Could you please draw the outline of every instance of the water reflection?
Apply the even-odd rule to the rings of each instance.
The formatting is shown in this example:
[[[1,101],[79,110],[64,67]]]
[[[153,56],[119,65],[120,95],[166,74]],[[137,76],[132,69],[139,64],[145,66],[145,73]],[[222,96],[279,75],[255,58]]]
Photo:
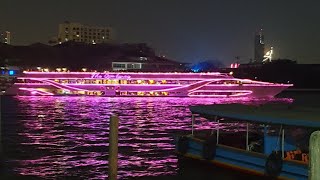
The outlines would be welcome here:
[[[4,105],[3,139],[8,159],[8,165],[18,174],[50,178],[71,177],[102,179],[107,178],[108,134],[109,118],[111,114],[118,114],[120,118],[119,135],[119,178],[124,179],[141,176],[151,176],[175,174],[177,170],[177,158],[174,153],[173,138],[174,133],[190,131],[191,125],[191,115],[188,105],[222,103],[237,103],[259,104],[271,101],[291,102],[291,99],[266,99],[262,100],[240,99],[181,98],[130,98],[64,97],[21,97],[7,97],[4,101]],[[196,129],[210,129],[214,124],[199,118]],[[224,124],[223,129],[231,129],[239,124]]]

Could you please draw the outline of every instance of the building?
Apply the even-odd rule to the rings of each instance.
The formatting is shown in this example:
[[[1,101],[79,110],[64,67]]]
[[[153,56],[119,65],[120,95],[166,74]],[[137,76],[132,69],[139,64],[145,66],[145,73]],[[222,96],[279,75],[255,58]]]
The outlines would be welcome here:
[[[114,30],[110,27],[105,27],[87,26],[79,23],[65,22],[61,24],[59,24],[58,41],[59,44],[69,41],[80,42],[93,44],[110,42],[115,39],[115,35]]]
[[[255,34],[254,45],[254,62],[261,63],[264,59],[265,52],[264,54],[265,47],[264,40],[263,29],[259,29],[261,30]]]
[[[153,56],[155,57],[127,57],[120,59],[114,60],[111,65],[112,67],[112,71],[128,71],[149,72],[180,72],[185,71],[185,64],[160,57],[159,57]]]
[[[11,33],[8,31],[2,31],[4,32],[0,32],[0,43],[11,44]]]

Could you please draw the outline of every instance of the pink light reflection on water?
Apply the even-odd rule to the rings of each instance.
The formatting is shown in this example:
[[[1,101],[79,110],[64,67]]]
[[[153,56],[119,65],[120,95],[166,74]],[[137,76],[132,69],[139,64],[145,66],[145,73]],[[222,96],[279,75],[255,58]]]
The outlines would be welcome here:
[[[199,104],[232,103],[261,104],[272,101],[290,103],[292,99],[272,99],[256,100],[252,99],[186,98],[156,98],[148,97],[142,98],[82,97],[58,97],[54,96],[46,97],[20,96],[14,99],[17,103],[16,111],[19,122],[18,126],[10,127],[18,130],[16,135],[19,139],[17,143],[19,148],[26,157],[22,158],[17,157],[12,162],[15,172],[22,175],[30,175],[49,178],[66,177],[92,178],[103,179],[107,178],[107,170],[109,118],[111,114],[118,114],[120,118],[119,137],[119,179],[125,179],[132,177],[167,175],[176,174],[178,169],[177,157],[174,153],[173,134],[181,132],[189,132],[191,128],[191,113],[187,106]],[[210,129],[215,128],[216,124],[199,118],[196,125],[196,129]],[[229,131],[233,127],[242,127],[237,123],[225,124],[221,127]]]

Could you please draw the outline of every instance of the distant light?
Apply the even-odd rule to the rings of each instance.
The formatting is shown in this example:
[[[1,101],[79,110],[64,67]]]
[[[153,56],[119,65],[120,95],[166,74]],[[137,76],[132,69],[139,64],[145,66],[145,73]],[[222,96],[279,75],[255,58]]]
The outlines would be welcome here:
[[[61,72],[61,68],[56,68],[56,71]]]
[[[11,76],[15,74],[16,73],[12,70],[9,70],[9,75]]]
[[[232,70],[231,72],[228,73],[231,75],[233,75],[234,74]]]
[[[45,72],[49,72],[49,69],[47,68],[44,69]]]
[[[82,68],[82,71],[85,72],[87,71],[87,68]]]
[[[67,68],[62,68],[62,69],[65,73],[67,70]]]
[[[41,70],[41,67],[37,67],[38,70]]]

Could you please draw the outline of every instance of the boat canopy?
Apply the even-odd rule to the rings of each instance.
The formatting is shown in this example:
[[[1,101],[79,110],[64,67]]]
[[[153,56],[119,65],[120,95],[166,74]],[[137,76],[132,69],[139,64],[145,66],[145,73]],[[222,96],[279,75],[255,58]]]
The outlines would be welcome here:
[[[209,105],[191,106],[190,109],[193,114],[198,114],[205,117],[212,116],[216,116],[220,117],[236,119],[240,121],[248,121],[257,123],[268,124],[274,124],[305,127],[320,128],[320,107],[316,107],[296,106],[285,104],[267,104],[258,106],[238,104],[216,104],[214,105]]]

